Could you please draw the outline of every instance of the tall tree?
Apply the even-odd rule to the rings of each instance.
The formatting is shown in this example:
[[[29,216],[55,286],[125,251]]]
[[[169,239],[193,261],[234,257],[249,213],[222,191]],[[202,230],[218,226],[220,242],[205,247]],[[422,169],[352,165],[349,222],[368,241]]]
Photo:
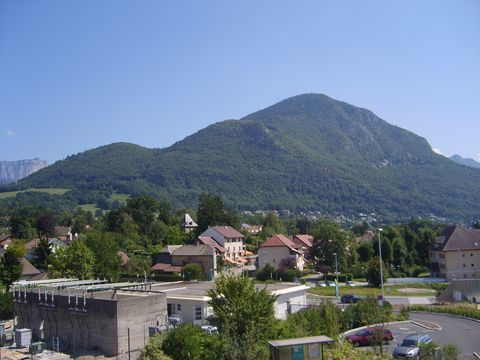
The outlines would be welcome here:
[[[55,221],[53,216],[51,212],[43,212],[37,217],[36,224],[36,228],[39,235],[44,235],[48,237],[50,237],[54,235],[55,231]]]
[[[111,281],[117,281],[120,276],[121,261],[117,253],[119,248],[113,233],[89,232],[85,238],[85,244],[92,252],[95,258],[95,263],[93,271],[96,278],[107,279]]]
[[[28,240],[32,239],[35,235],[35,231],[31,223],[29,218],[19,215],[15,215],[10,218],[9,224],[10,232],[15,238]]]
[[[131,198],[127,200],[126,211],[131,216],[134,221],[139,227],[142,234],[146,234],[149,226],[153,223],[156,217],[156,214],[159,208],[159,202],[155,199],[146,195],[144,195],[137,198]]]
[[[93,278],[94,274],[95,258],[93,252],[88,248],[83,240],[76,240],[70,247],[58,249],[51,257],[51,262],[49,270],[52,277],[72,277],[80,279],[89,279]]]
[[[331,270],[336,268],[334,252],[337,254],[339,265],[339,272],[346,265],[346,254],[345,250],[349,239],[349,233],[342,230],[336,222],[326,219],[321,219],[312,224],[311,234],[313,235],[314,239],[311,255],[318,260],[317,266],[328,266]]]
[[[48,237],[46,235],[42,235],[34,251],[36,262],[38,267],[43,270],[47,270],[50,259],[51,253],[52,255],[52,250],[50,246]]]
[[[15,239],[9,246],[6,250],[4,255],[0,263],[0,281],[6,288],[8,290],[13,282],[17,281],[22,276],[23,267],[20,261],[25,255],[26,251],[23,242]]]
[[[266,340],[271,336],[272,329],[274,321],[274,303],[276,299],[276,295],[271,295],[265,288],[261,289],[256,289],[253,281],[245,277],[229,276],[222,276],[215,281],[215,288],[208,291],[208,295],[211,299],[210,304],[216,317],[222,334],[225,338],[230,340],[229,349],[232,353],[230,358],[234,359],[254,359],[259,350],[257,346],[264,345]]]
[[[229,225],[233,227],[239,227],[239,222],[238,217],[233,209],[227,209],[219,196],[203,193],[199,196],[199,204],[197,212],[198,224],[197,233],[199,234],[206,230],[209,226],[220,225]]]

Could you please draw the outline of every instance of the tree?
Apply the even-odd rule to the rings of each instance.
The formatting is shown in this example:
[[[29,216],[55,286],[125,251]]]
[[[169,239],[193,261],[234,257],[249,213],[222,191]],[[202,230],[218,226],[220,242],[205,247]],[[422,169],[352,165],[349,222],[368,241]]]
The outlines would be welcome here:
[[[376,287],[380,286],[382,284],[381,283],[380,261],[379,257],[373,257],[368,264],[367,275],[367,279],[369,283],[370,284]],[[383,277],[384,283],[388,277],[388,266],[387,268],[383,262]]]
[[[400,237],[395,237],[392,242],[392,250],[395,255],[393,259],[392,263],[397,267],[403,266],[405,264],[408,253],[407,251],[408,251],[404,240]]]
[[[5,286],[8,291],[12,283],[18,280],[22,276],[23,267],[20,261],[25,255],[26,251],[23,243],[19,240],[15,240],[9,245],[4,254],[3,258],[0,263],[0,282]]]
[[[115,235],[111,233],[89,232],[85,238],[85,244],[92,252],[95,258],[94,273],[95,277],[103,279],[107,279],[113,281],[117,281],[120,276],[121,266],[121,261],[117,253],[119,249],[118,245],[114,236]]]
[[[155,199],[146,195],[144,195],[137,198],[129,198],[125,209],[127,213],[131,216],[133,220],[139,227],[141,233],[146,234],[149,226],[154,222],[157,212],[159,208],[159,202]]]
[[[140,355],[139,360],[172,360],[172,358],[168,356],[163,352],[162,347],[165,336],[165,333],[158,333],[150,338],[146,346],[142,350]]]
[[[368,297],[363,299],[354,304],[351,305],[344,310],[342,318],[344,329],[350,329],[363,326],[388,322],[392,316],[392,307],[386,300],[380,306],[378,301],[375,297]]]
[[[51,212],[44,212],[37,217],[36,224],[37,233],[40,235],[44,235],[48,237],[54,236],[55,232],[55,222],[53,216]]]
[[[27,217],[21,216],[16,215],[11,217],[9,223],[10,232],[15,238],[28,240],[32,239],[35,235],[35,231],[32,226],[30,221]]]
[[[124,208],[112,210],[105,214],[103,221],[106,231],[119,233],[125,235],[129,235],[136,234],[139,229],[138,225],[134,222],[133,218],[126,212]]]
[[[47,270],[50,259],[51,253],[52,255],[52,250],[50,246],[48,238],[46,235],[42,235],[34,251],[37,266],[41,269],[43,270]]]
[[[182,269],[182,271],[184,275],[185,280],[189,281],[190,280],[201,280],[203,277],[203,270],[201,265],[197,263],[190,263],[185,265]]]
[[[13,298],[12,293],[7,291],[3,292],[0,288],[0,320],[5,320],[12,319],[13,315]]]
[[[362,262],[366,262],[370,261],[374,254],[373,243],[372,241],[364,241],[359,244],[357,248],[357,252],[359,256],[359,260]]]
[[[210,302],[222,335],[229,341],[228,345],[230,358],[235,359],[255,359],[258,353],[263,351],[262,346],[266,345],[265,341],[271,337],[274,320],[274,304],[277,296],[269,294],[266,288],[260,289],[255,288],[254,282],[247,278],[230,275],[217,278],[215,282],[215,288],[208,291],[208,295],[211,299]]]
[[[200,234],[206,230],[209,226],[220,225],[228,225],[234,227],[239,227],[239,221],[235,212],[231,209],[227,209],[219,196],[203,193],[199,196],[199,204],[197,212],[198,222],[197,234]]]
[[[138,276],[136,277],[142,276],[142,278],[145,274],[149,274],[151,272],[151,268],[152,264],[150,257],[138,255],[135,255],[131,257],[127,265],[127,269],[129,274],[132,276]]]
[[[313,246],[311,252],[312,256],[318,260],[317,266],[321,265],[330,267],[331,269],[335,269],[335,258],[334,253],[337,253],[340,270],[346,263],[346,256],[345,249],[348,242],[348,232],[342,231],[339,225],[333,221],[326,219],[320,219],[312,225],[311,233],[314,237]]]
[[[51,258],[51,263],[49,270],[52,277],[71,277],[81,279],[89,279],[93,278],[95,262],[95,257],[91,250],[88,248],[83,240],[76,240],[70,247],[58,249]]]
[[[182,324],[171,331],[167,333],[163,342],[162,350],[174,360],[183,360],[187,359],[192,360],[215,360],[230,359],[225,357],[226,347],[224,338],[214,335],[209,335],[203,331],[199,327],[192,324]]]

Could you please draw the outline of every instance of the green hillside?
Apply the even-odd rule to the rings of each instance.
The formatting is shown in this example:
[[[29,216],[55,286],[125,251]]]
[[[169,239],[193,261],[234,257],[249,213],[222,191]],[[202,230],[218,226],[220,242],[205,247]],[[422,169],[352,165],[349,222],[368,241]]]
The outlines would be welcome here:
[[[214,124],[165,149],[147,149],[133,144],[119,143],[102,147],[69,157],[35,173],[19,182],[20,188],[43,187],[56,187],[91,190],[107,190],[125,194],[149,193],[168,199],[178,206],[193,206],[201,192],[218,193],[227,203],[240,209],[267,209],[316,210],[328,214],[340,214],[351,215],[374,212],[381,218],[398,220],[431,214],[459,221],[469,221],[480,215],[480,171],[459,165],[433,152],[426,140],[408,131],[391,125],[374,115],[371,111],[334,100],[324,95],[308,94],[291,98],[238,120],[229,120]]]

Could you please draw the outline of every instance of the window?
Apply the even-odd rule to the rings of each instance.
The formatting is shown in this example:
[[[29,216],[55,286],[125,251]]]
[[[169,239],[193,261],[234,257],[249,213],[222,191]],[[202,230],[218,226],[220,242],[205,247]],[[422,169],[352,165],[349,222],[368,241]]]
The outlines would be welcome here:
[[[471,267],[474,267],[474,264],[472,262]]]
[[[465,257],[465,254],[462,254],[462,257]]]
[[[473,253],[471,253],[470,256],[473,257]]]
[[[177,304],[177,311],[181,311],[181,304]]]
[[[202,320],[202,307],[200,306],[195,306],[194,311],[194,320]]]
[[[463,267],[466,267],[465,263],[464,265],[463,263]]]

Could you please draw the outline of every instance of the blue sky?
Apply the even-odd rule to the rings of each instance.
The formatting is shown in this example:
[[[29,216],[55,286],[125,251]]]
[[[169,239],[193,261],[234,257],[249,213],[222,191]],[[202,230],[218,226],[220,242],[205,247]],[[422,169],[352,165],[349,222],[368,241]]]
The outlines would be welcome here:
[[[408,1],[267,1],[132,1],[110,0],[94,1],[2,0],[0,4],[0,161],[39,157],[52,162],[68,155],[113,142],[126,141],[149,147],[165,147],[212,123],[226,119],[239,118],[288,97],[309,92],[321,93],[371,110],[387,121],[425,137],[432,146],[447,155],[458,154],[480,160],[480,1]]]

